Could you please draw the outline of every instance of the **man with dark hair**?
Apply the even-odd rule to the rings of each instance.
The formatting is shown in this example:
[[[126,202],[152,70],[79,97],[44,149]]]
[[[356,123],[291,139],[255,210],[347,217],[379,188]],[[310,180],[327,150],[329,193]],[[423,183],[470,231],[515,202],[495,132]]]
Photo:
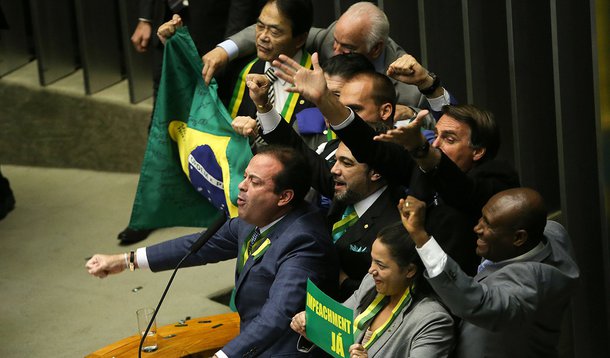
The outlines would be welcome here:
[[[268,90],[273,107],[283,115],[285,120],[292,125],[304,138],[310,147],[315,148],[324,140],[325,123],[319,111],[313,107],[310,102],[302,100],[298,94],[291,94],[285,91],[290,85],[273,74],[274,69],[271,63],[281,54],[285,54],[306,67],[311,67],[311,55],[303,48],[313,20],[313,8],[310,0],[269,0],[262,10],[255,26],[256,58],[245,65],[238,75],[230,98],[227,102],[227,107],[232,117],[243,116],[256,117],[256,107],[247,96],[246,77],[250,74],[264,74],[272,80]]]
[[[322,64],[328,86],[332,93],[338,96],[345,82],[353,78],[354,76],[363,72],[374,72],[375,70],[373,65],[364,55],[355,53],[348,53],[344,54],[339,54],[330,58]]]
[[[254,33],[250,40],[254,41],[256,52],[256,58],[246,57],[247,62],[238,63],[236,67],[232,67],[220,82],[219,87],[219,96],[225,103],[231,117],[246,116],[253,118],[256,116],[256,107],[249,99],[246,92],[246,79],[249,74],[264,74],[270,78],[271,83],[268,89],[272,104],[284,117],[304,138],[312,148],[316,148],[324,139],[325,122],[319,111],[308,101],[303,100],[298,94],[290,94],[285,90],[291,85],[282,80],[278,80],[271,63],[281,54],[289,56],[305,67],[311,67],[311,55],[303,49],[313,20],[313,7],[310,0],[268,0],[262,9],[254,26]],[[159,28],[158,34],[163,42],[174,33],[176,28],[183,25],[180,19],[175,17],[173,21],[167,22]],[[252,137],[260,142],[258,132],[253,132]]]
[[[327,224],[338,251],[341,270],[340,281],[340,301],[348,298],[359,285],[370,266],[370,250],[377,233],[381,228],[399,220],[398,212],[394,208],[395,204],[405,193],[399,186],[389,186],[385,178],[379,174],[369,165],[356,161],[347,147],[338,142],[332,166],[321,156],[307,146],[282,118],[280,114],[268,103],[268,97],[265,88],[269,81],[263,76],[251,75],[248,80],[251,98],[258,108],[257,117],[261,125],[262,137],[269,143],[286,145],[295,148],[305,156],[312,168],[311,172],[312,186],[318,193],[328,198],[333,198],[329,208]],[[393,104],[396,100],[391,82],[374,81],[370,79],[382,75],[369,71],[355,76],[345,84],[341,90],[340,99],[360,113],[371,125],[379,125],[385,122],[392,123]],[[237,117],[232,125],[240,133],[246,135],[253,130],[254,122],[246,118]],[[371,98],[374,91],[382,91],[376,87],[380,84],[390,86],[388,102],[377,105]],[[353,95],[343,97],[348,86],[353,86]]]
[[[476,220],[473,210],[480,210],[479,202],[483,197],[485,201],[495,193],[506,188],[518,186],[517,174],[505,164],[500,165],[492,161],[483,164],[475,169],[475,164],[485,156],[485,148],[472,149],[470,145],[470,129],[465,125],[444,115],[437,125],[438,137],[431,146],[421,131],[421,122],[427,111],[420,113],[414,123],[387,131],[393,135],[407,133],[406,138],[389,136],[395,140],[416,141],[418,147],[410,148],[412,153],[395,144],[374,141],[373,137],[387,138],[388,134],[379,134],[359,117],[362,113],[345,104],[343,96],[346,87],[343,88],[340,101],[328,90],[323,72],[317,63],[317,54],[313,55],[314,70],[306,69],[282,55],[275,63],[279,67],[278,76],[294,84],[292,91],[298,92],[317,105],[341,140],[348,146],[358,162],[368,164],[391,183],[408,186],[410,191],[433,207],[441,208],[430,212],[427,229],[432,230],[447,250],[453,254],[467,272],[473,272],[476,267],[476,258],[469,247],[473,242],[463,239],[467,235],[455,235],[462,232]],[[430,167],[421,162],[433,151],[447,158],[444,163]],[[436,175],[435,170],[448,172],[442,175]],[[456,220],[455,216],[462,216],[462,220]],[[419,153],[415,148],[421,148]]]
[[[298,354],[296,348],[298,335],[289,329],[290,319],[298,312],[304,310],[307,278],[311,280],[322,289],[331,294],[336,290],[338,277],[338,265],[335,251],[324,223],[324,219],[316,209],[304,203],[303,198],[310,185],[310,178],[303,174],[310,170],[304,158],[293,149],[270,146],[263,148],[253,157],[245,171],[243,181],[239,184],[238,217],[227,221],[198,252],[185,261],[185,266],[194,266],[237,258],[235,281],[234,302],[241,319],[240,334],[217,353],[217,357],[266,356]],[[153,272],[172,269],[190,251],[190,247],[201,234],[194,234],[136,250],[129,254],[107,255],[94,255],[86,264],[89,273],[100,278],[124,271],[127,267],[150,268]]]
[[[499,145],[499,137],[493,117],[488,113],[470,105],[446,106],[445,112],[457,113],[461,120],[448,114],[442,115],[435,128],[437,137],[431,145],[421,131],[423,118],[428,112],[423,110],[412,123],[390,130],[384,134],[379,134],[376,139],[396,142],[401,145],[372,140],[378,134],[364,123],[357,112],[345,107],[328,91],[321,69],[315,69],[317,65],[317,56],[314,61],[314,70],[304,68],[288,58],[281,56],[276,65],[280,67],[279,76],[295,84],[293,91],[298,92],[316,104],[337,134],[351,150],[357,160],[369,164],[390,180],[394,180],[413,186],[413,169],[418,168],[424,185],[430,186],[445,203],[466,214],[474,225],[482,207],[492,195],[502,190],[519,186],[519,180],[516,172],[508,163],[494,159]],[[472,142],[472,133],[476,136],[476,147]],[[399,79],[402,73],[393,73]]]
[[[536,191],[526,188],[517,188],[499,192],[490,199],[482,209],[482,215],[474,230],[477,234],[476,253],[484,259],[475,277],[468,277],[424,229],[425,203],[410,196],[399,203],[403,224],[408,231],[426,268],[426,277],[433,288],[452,313],[462,319],[458,331],[457,357],[479,358],[486,357],[557,357],[563,315],[568,306],[579,276],[579,268],[574,260],[570,239],[564,228],[556,222],[546,220],[546,211],[542,197]]]

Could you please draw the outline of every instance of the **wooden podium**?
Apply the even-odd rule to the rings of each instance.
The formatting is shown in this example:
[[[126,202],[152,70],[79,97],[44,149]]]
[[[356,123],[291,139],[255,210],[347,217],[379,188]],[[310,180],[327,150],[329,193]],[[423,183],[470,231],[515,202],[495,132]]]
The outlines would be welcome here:
[[[184,325],[174,324],[158,327],[157,333],[158,350],[148,353],[142,351],[142,358],[149,358],[162,357],[166,358],[185,357],[211,357],[221,348],[239,334],[239,317],[237,312],[198,318],[186,321]],[[133,335],[98,350],[86,356],[86,358],[115,357],[133,358],[138,356],[138,351],[140,336]]]

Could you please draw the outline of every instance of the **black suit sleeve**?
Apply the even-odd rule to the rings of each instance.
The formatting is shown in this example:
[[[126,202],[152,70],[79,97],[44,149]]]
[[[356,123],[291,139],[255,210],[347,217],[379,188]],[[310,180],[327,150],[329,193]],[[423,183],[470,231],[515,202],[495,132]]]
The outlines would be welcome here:
[[[139,0],[138,3],[138,18],[141,18],[146,19],[150,21],[153,21],[153,14],[154,4],[155,0]]]
[[[430,180],[435,188],[447,204],[476,218],[480,216],[482,208],[492,196],[501,191],[519,186],[519,180],[516,171],[506,162],[493,160],[488,162],[479,164],[465,174],[451,159],[441,152],[441,159],[436,170],[426,173],[425,176]]]
[[[337,135],[347,146],[351,151],[355,158],[361,163],[366,163],[375,169],[391,183],[408,187],[412,171],[415,166],[414,162],[406,150],[402,147],[393,143],[375,141],[373,138],[377,133],[355,113],[354,121],[344,128],[339,130],[334,130]]]

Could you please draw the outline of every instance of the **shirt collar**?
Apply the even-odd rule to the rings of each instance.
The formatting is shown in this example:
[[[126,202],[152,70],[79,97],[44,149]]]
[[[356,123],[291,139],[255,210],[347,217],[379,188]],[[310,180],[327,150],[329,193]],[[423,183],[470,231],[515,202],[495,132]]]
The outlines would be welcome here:
[[[504,265],[515,262],[518,262],[533,261],[532,259],[544,250],[545,246],[543,242],[539,242],[536,246],[527,252],[521,255],[505,260],[495,263],[496,264],[500,265]]]
[[[260,232],[262,233],[269,229],[270,228],[286,216],[287,215],[284,215],[279,218],[263,227],[259,227]]]
[[[373,204],[381,195],[386,189],[388,185],[386,185],[362,200],[354,204],[354,208],[358,216],[358,217],[362,217],[364,214]]]

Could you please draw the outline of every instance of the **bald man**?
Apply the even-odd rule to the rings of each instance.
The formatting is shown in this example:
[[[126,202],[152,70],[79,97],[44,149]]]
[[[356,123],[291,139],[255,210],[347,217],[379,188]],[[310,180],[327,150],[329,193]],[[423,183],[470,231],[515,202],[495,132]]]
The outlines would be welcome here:
[[[459,337],[456,349],[456,357],[558,357],[557,348],[563,316],[579,276],[579,269],[573,257],[570,239],[565,229],[558,223],[546,220],[547,215],[543,199],[536,191],[526,188],[516,188],[500,192],[493,196],[482,209],[482,215],[474,230],[478,237],[476,253],[483,258],[477,276],[468,277],[424,229],[425,204],[410,196],[400,201],[399,208],[404,226],[408,230],[427,269],[426,277],[433,288],[454,315],[462,318],[459,328]]]

